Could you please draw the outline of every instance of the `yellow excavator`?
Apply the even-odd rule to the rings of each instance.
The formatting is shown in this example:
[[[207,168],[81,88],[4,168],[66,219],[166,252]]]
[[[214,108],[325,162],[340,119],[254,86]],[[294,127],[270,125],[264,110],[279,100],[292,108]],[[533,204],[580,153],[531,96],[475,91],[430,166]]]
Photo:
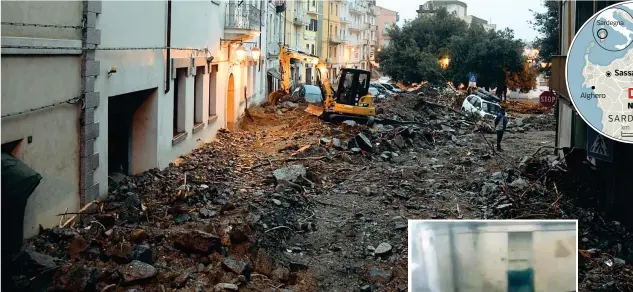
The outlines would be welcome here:
[[[320,87],[323,97],[323,102],[324,108],[311,104],[304,110],[311,114],[318,116],[325,121],[334,122],[346,120],[354,120],[358,122],[372,124],[376,114],[372,96],[369,92],[370,79],[371,75],[369,71],[365,70],[347,68],[341,69],[341,73],[337,82],[337,90],[333,90],[329,82],[327,67],[325,63],[317,56],[300,51],[293,50],[287,47],[281,46],[279,55],[281,79],[281,88],[278,90],[269,94],[268,99],[272,105],[276,105],[281,97],[291,94],[290,77],[290,69],[291,59],[297,59],[307,63],[315,64],[316,70],[316,84]]]

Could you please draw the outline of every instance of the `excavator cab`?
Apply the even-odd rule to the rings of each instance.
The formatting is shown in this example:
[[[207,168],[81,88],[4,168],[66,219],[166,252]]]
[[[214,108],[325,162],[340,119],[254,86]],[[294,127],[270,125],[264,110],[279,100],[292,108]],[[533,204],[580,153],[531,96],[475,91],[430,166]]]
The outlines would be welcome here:
[[[346,68],[341,70],[341,73],[338,82],[334,98],[337,104],[352,106],[359,106],[359,102],[361,98],[367,96],[369,91],[369,83],[370,75],[368,71],[364,70]]]

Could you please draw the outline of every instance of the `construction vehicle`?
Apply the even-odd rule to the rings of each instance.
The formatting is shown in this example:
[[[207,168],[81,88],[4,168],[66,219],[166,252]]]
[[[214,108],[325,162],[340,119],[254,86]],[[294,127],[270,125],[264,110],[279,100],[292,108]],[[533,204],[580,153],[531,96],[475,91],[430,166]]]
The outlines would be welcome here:
[[[370,79],[371,75],[369,71],[365,70],[346,68],[342,69],[338,78],[336,91],[334,90],[329,82],[327,66],[319,57],[300,51],[292,50],[282,45],[279,55],[281,79],[281,88],[268,96],[268,100],[272,105],[276,105],[281,97],[290,94],[291,87],[290,80],[290,69],[291,59],[297,59],[305,62],[314,64],[316,68],[316,84],[320,87],[323,97],[323,108],[310,104],[305,111],[311,114],[318,116],[325,121],[334,122],[346,120],[352,120],[363,123],[373,123],[376,114],[372,96],[369,92]]]

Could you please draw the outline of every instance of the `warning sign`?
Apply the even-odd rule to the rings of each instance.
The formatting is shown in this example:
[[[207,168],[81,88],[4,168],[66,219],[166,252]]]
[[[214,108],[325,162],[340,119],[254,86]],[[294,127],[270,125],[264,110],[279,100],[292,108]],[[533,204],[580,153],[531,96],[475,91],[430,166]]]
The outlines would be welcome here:
[[[587,156],[605,161],[612,162],[613,158],[613,140],[606,138],[589,127],[587,129]]]

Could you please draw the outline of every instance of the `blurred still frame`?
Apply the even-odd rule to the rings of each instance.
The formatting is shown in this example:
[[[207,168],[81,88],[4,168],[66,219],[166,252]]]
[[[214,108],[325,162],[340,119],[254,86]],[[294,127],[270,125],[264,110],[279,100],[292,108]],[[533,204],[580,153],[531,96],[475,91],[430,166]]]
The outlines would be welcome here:
[[[454,220],[409,220],[408,259],[409,292],[462,292],[467,291],[480,292],[560,292],[577,291],[577,264],[578,252],[577,235],[578,227],[577,220]]]

